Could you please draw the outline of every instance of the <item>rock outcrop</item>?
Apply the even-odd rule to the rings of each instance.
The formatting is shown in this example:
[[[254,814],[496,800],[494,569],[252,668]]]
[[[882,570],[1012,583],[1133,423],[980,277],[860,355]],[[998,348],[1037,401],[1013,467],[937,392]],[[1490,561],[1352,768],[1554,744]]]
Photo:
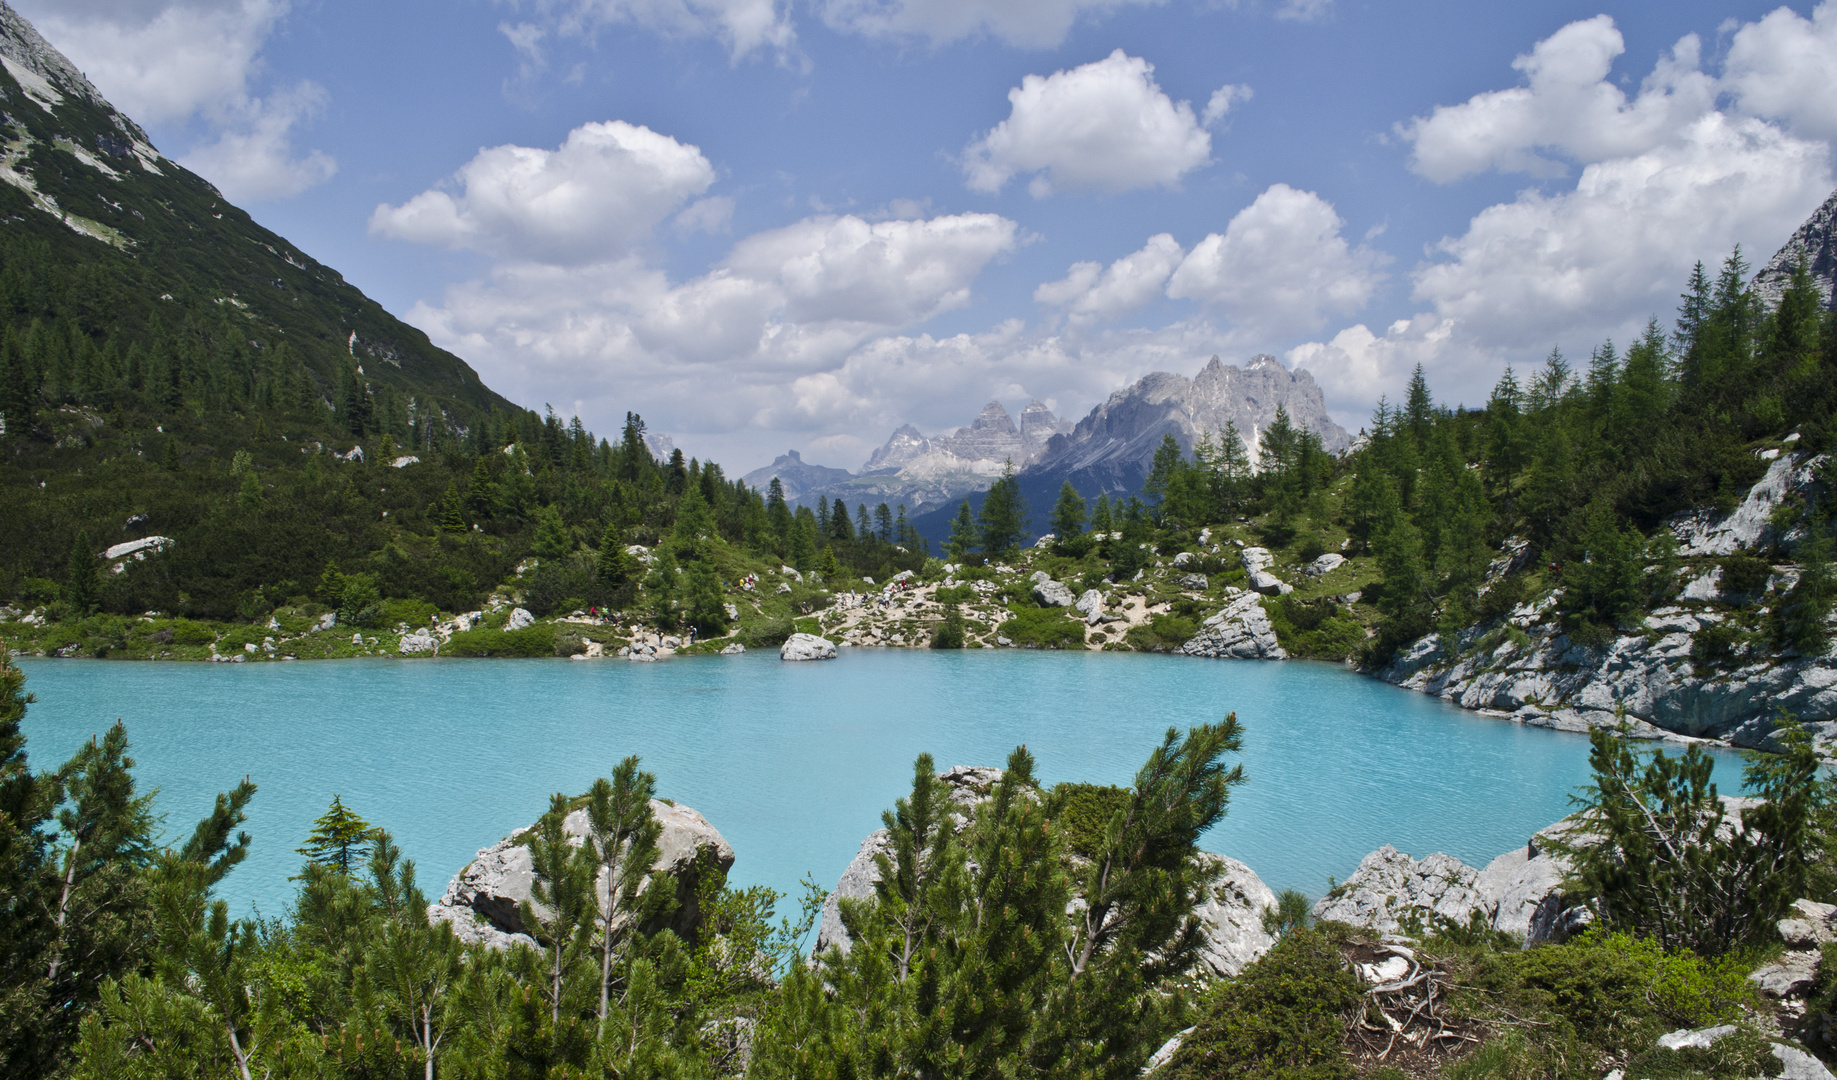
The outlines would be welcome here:
[[[1032,593],[1042,606],[1051,607],[1075,607],[1079,601],[1078,596],[1066,585],[1049,577],[1044,571],[1036,571],[1032,578]]]
[[[519,944],[534,945],[520,914],[520,905],[531,898],[533,867],[527,840],[531,825],[478,852],[476,858],[453,877],[440,899],[428,907],[430,921],[447,921],[462,940],[501,949]],[[706,874],[713,873],[723,883],[735,857],[732,847],[708,821],[693,809],[653,798],[649,805],[661,828],[658,857],[652,865],[651,881],[661,874],[673,880],[677,906],[646,931],[669,928],[686,940],[693,940],[702,918],[697,898]],[[587,834],[585,809],[568,813],[563,826],[571,844],[578,846]],[[602,910],[607,896],[604,875],[596,882]]]
[[[1837,193],[1833,193],[1787,241],[1753,279],[1754,291],[1769,309],[1776,308],[1781,297],[1789,286],[1796,266],[1802,261],[1812,278],[1826,310],[1837,310]]]
[[[1437,916],[1465,926],[1477,914],[1493,930],[1514,934],[1529,942],[1560,941],[1587,923],[1589,916],[1583,909],[1565,907],[1560,888],[1571,868],[1568,860],[1554,848],[1557,841],[1581,842],[1585,835],[1576,833],[1577,819],[1571,817],[1540,830],[1525,845],[1499,855],[1479,871],[1439,851],[1417,860],[1388,844],[1364,858],[1356,872],[1314,907],[1315,918],[1341,921],[1385,933],[1396,933],[1408,922],[1427,928]]]
[[[1175,650],[1175,654],[1195,657],[1237,659],[1286,659],[1288,654],[1281,646],[1257,593],[1233,590],[1224,608],[1204,621],[1198,634]]]
[[[830,660],[837,658],[837,650],[835,644],[820,636],[804,633],[794,633],[781,645],[780,656],[783,661],[803,661]]]

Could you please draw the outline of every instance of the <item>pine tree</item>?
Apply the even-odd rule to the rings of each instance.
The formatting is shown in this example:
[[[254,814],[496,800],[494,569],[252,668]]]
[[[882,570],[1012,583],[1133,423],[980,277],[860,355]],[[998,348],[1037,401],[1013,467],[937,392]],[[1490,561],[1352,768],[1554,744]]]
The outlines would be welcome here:
[[[639,770],[639,757],[629,755],[616,766],[610,780],[598,778],[586,794],[587,830],[581,853],[594,864],[598,880],[604,880],[606,898],[599,912],[599,949],[601,956],[598,1016],[601,1038],[605,1033],[613,981],[614,960],[626,938],[661,897],[674,904],[675,896],[663,897],[663,890],[646,890],[657,855],[661,828],[649,804],[655,793],[655,776]]]
[[[91,547],[87,532],[79,532],[73,545],[67,566],[67,576],[63,591],[63,598],[66,605],[74,615],[80,618],[89,615],[96,607],[98,586],[96,563],[96,557]]]
[[[949,557],[954,563],[962,563],[968,555],[978,544],[978,533],[969,503],[967,499],[960,504],[959,512],[953,521],[950,535],[946,546]]]
[[[597,910],[595,895],[593,855],[571,844],[563,823],[570,811],[568,797],[556,792],[547,811],[529,835],[532,880],[530,897],[520,902],[520,919],[538,941],[542,958],[541,994],[549,1005],[551,1025],[560,1025],[565,994],[591,944]]]
[[[480,457],[474,463],[465,496],[465,510],[472,522],[481,523],[489,519],[497,497],[491,474],[484,458]]]
[[[462,533],[468,530],[463,501],[455,482],[449,481],[446,493],[441,502],[439,519],[440,527],[445,531],[451,533]]]
[[[1179,443],[1171,432],[1166,433],[1153,455],[1150,471],[1143,487],[1144,492],[1154,498],[1157,503],[1165,503],[1171,489],[1177,482],[1179,473],[1185,463]]]
[[[1523,417],[1520,409],[1522,394],[1512,368],[1507,364],[1487,403],[1487,457],[1488,475],[1501,499],[1507,506],[1511,505],[1514,483],[1523,467],[1527,453]]]
[[[1008,460],[1001,477],[994,482],[986,494],[977,519],[977,529],[983,550],[992,558],[1005,559],[1015,556],[1028,525],[1025,500],[1020,490],[1013,462]]]
[[[1052,532],[1062,541],[1078,536],[1082,533],[1086,518],[1086,502],[1067,478],[1062,484],[1051,520]]]
[[[346,877],[350,877],[353,861],[361,862],[369,856],[372,839],[372,826],[342,804],[341,796],[335,794],[328,810],[316,819],[305,846],[295,850],[313,863],[335,868]]]
[[[1420,361],[1414,367],[1408,389],[1402,417],[1404,428],[1419,446],[1426,441],[1433,413],[1433,403]]]
[[[930,647],[934,649],[962,649],[965,643],[966,627],[959,603],[952,603],[946,606],[944,616],[934,633]]]
[[[718,576],[714,566],[707,558],[698,558],[687,566],[685,573],[685,597],[686,619],[703,637],[718,636],[727,632],[728,621]]]
[[[817,555],[817,522],[807,507],[799,507],[794,517],[789,546],[788,557],[792,566],[799,571],[807,571],[814,568]]]
[[[766,502],[766,511],[771,530],[781,547],[789,542],[792,529],[792,514],[786,502],[782,482],[774,475],[769,486]]]
[[[881,542],[890,544],[895,542],[896,533],[892,511],[886,502],[880,502],[874,510],[874,521],[875,533]]]
[[[596,577],[601,588],[608,598],[616,597],[633,584],[637,576],[637,564],[635,558],[627,551],[617,528],[608,523],[601,537],[596,560]]]

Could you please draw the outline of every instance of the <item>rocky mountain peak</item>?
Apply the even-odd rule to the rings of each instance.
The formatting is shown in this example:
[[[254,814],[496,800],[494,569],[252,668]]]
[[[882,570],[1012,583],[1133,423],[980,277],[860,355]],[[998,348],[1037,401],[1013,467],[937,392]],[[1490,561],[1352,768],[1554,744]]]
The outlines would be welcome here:
[[[875,451],[863,466],[863,473],[896,471],[930,450],[932,443],[915,427],[908,423],[895,430],[886,443]]]
[[[983,409],[971,424],[970,430],[978,433],[993,432],[1004,434],[1019,434],[1011,415],[999,401],[991,401]]]
[[[1837,310],[1837,192],[1834,192],[1787,241],[1753,280],[1753,288],[1769,309],[1774,308],[1790,285],[1795,267],[1803,261],[1817,285],[1827,310]]]
[[[42,37],[31,23],[16,13],[4,0],[0,0],[0,60],[29,97],[48,109],[54,108],[64,95],[83,98],[96,105],[113,110],[100,93],[72,63]]]

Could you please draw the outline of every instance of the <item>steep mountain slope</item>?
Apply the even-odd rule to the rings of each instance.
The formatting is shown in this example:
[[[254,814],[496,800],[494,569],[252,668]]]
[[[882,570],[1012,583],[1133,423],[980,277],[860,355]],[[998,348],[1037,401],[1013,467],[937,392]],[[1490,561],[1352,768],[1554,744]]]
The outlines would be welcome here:
[[[98,340],[112,335],[124,351],[135,337],[150,338],[185,324],[232,325],[245,355],[285,345],[322,397],[335,406],[341,366],[361,367],[370,398],[400,396],[402,410],[462,427],[475,414],[511,408],[460,359],[431,345],[423,333],[397,320],[351,285],[225,200],[209,183],[159,154],[136,123],[118,111],[22,17],[0,2],[0,263],[0,313],[10,325],[38,319],[63,322]]]
[[[1837,191],[1796,231],[1754,278],[1753,287],[1756,294],[1769,309],[1774,308],[1791,282],[1795,268],[1802,260],[1813,279],[1826,310],[1837,310]]]

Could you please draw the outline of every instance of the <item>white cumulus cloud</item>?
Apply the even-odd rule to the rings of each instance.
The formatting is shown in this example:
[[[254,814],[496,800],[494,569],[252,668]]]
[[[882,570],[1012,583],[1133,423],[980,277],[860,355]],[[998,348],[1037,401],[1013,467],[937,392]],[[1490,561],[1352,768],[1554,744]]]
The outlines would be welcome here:
[[[1029,75],[1009,93],[1011,116],[968,146],[963,166],[971,189],[997,192],[1015,175],[1034,174],[1030,189],[1037,198],[1056,190],[1113,192],[1177,184],[1182,176],[1210,162],[1211,140],[1187,101],[1173,102],[1153,79],[1153,64],[1118,50],[1101,60],[1047,76]]]
[[[690,199],[705,192],[714,180],[714,169],[698,148],[624,121],[591,122],[573,130],[556,151],[509,145],[483,149],[454,175],[450,188],[430,188],[398,206],[379,205],[370,219],[370,231],[376,235],[546,263],[569,264],[611,260]]]
[[[261,50],[290,7],[284,0],[21,0],[15,6],[123,112],[144,123],[181,125],[200,120],[207,132],[202,142],[179,153],[180,161],[214,183],[233,201],[253,201],[286,197],[328,180],[337,170],[332,157],[318,150],[299,152],[292,146],[296,127],[324,106],[326,92],[311,81],[257,92]]]
[[[1197,243],[1171,275],[1167,289],[1169,297],[1192,299],[1223,311],[1239,328],[1277,338],[1318,328],[1329,313],[1349,314],[1365,306],[1382,277],[1379,253],[1349,244],[1340,232],[1344,224],[1331,204],[1316,194],[1277,183],[1232,218],[1223,234],[1214,233]]]
[[[1136,309],[1156,299],[1186,252],[1171,234],[1163,233],[1150,238],[1142,249],[1116,260],[1106,268],[1095,262],[1078,262],[1071,267],[1066,278],[1039,286],[1034,293],[1035,301],[1052,306],[1064,308],[1073,319],[1108,318]]]
[[[1786,121],[1796,134],[1826,140],[1837,138],[1837,3],[1824,0],[1807,20],[1783,5],[1757,22],[1740,26],[1731,41],[1721,83],[1747,112]]]
[[[1160,0],[826,0],[821,9],[824,21],[833,28],[872,36],[924,38],[936,44],[985,35],[1015,46],[1046,49],[1060,45],[1075,22],[1081,17],[1104,15],[1120,7],[1153,5]]]
[[[1525,86],[1479,94],[1461,104],[1436,108],[1431,115],[1399,126],[1399,134],[1413,145],[1412,169],[1433,181],[1446,182],[1489,170],[1556,176],[1567,171],[1561,157],[1590,161],[1643,153],[1667,141],[1684,125],[1714,106],[1716,81],[1698,69],[1700,46],[1694,34],[1681,39],[1648,77],[1633,100],[1607,78],[1614,60],[1625,51],[1624,39],[1611,18],[1603,15],[1565,26],[1516,59],[1513,66],[1528,78]]]
[[[735,63],[757,51],[771,51],[784,60],[796,53],[796,36],[788,3],[781,5],[774,0],[535,0],[517,6],[542,20],[541,26],[566,36],[589,37],[607,25],[635,25],[669,37],[711,37],[723,43]]]

